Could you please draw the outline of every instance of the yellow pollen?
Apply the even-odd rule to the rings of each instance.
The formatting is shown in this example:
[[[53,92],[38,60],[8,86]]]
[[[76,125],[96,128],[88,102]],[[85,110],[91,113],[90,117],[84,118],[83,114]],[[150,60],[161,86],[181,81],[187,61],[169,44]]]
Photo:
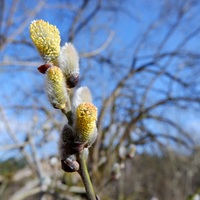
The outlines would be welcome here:
[[[76,114],[77,116],[76,121],[76,125],[77,133],[80,134],[81,134],[81,140],[84,142],[88,140],[96,127],[97,113],[97,108],[91,103],[82,103],[77,107]]]
[[[60,35],[59,31],[56,26],[54,26],[42,20],[36,20],[38,21],[33,21],[30,25],[30,36],[35,45],[43,58],[44,58],[45,61],[50,62],[57,58],[60,52]]]

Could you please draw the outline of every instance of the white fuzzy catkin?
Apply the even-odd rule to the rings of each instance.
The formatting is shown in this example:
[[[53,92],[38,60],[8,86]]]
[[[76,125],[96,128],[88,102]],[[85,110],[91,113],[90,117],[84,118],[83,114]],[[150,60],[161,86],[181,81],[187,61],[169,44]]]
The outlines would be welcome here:
[[[66,78],[75,73],[79,73],[79,57],[77,52],[73,44],[69,43],[65,43],[65,45],[61,48],[60,53],[58,59],[58,66],[60,67],[64,74]]]
[[[92,95],[88,87],[79,87],[76,91],[73,98],[73,108],[75,111],[77,107],[82,103],[87,103],[85,102],[92,103]]]

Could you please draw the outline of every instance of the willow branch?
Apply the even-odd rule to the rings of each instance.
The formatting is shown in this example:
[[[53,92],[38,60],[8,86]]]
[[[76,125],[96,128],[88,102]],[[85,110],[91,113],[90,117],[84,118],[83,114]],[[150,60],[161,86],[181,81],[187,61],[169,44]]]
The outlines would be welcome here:
[[[79,173],[83,181],[86,191],[87,195],[87,199],[90,200],[96,200],[96,197],[94,191],[93,186],[91,182],[87,167],[86,162],[86,160],[83,154],[83,151],[79,153],[78,152],[77,157],[80,167],[79,169]]]

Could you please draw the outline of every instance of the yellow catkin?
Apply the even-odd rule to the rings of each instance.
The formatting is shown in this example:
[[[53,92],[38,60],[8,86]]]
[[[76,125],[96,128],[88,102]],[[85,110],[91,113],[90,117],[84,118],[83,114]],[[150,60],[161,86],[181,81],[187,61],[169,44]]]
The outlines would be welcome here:
[[[97,108],[91,103],[83,103],[79,105],[76,110],[76,133],[79,139],[77,139],[81,142],[87,142],[92,136],[96,127],[97,115]]]
[[[49,100],[54,107],[60,109],[66,108],[65,107],[66,103],[68,100],[68,96],[65,84],[65,80],[62,72],[59,67],[53,66],[49,68],[46,73],[46,89],[49,99]]]
[[[61,41],[60,37],[60,33],[56,26],[54,26],[42,20],[35,20],[37,21],[33,21],[30,25],[30,36],[33,42],[37,48],[43,58],[46,62],[52,62],[59,56],[60,50],[60,41]]]

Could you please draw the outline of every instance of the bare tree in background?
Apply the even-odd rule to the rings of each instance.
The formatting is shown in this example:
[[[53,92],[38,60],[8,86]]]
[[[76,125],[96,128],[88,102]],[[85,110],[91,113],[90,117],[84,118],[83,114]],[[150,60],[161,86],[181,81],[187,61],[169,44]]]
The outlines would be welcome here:
[[[46,166],[51,172],[55,166],[50,169],[44,163],[41,158],[47,159],[51,154],[55,154],[57,135],[65,121],[57,110],[52,111],[44,93],[43,76],[36,71],[41,63],[29,38],[28,26],[33,19],[44,19],[61,28],[63,41],[72,41],[80,52],[81,60],[81,85],[87,82],[94,94],[94,100],[99,104],[99,117],[98,124],[99,136],[90,155],[90,164],[93,180],[96,184],[96,190],[101,191],[100,196],[115,199],[112,189],[107,191],[110,181],[111,165],[118,160],[118,151],[121,146],[128,148],[130,144],[135,144],[143,152],[153,153],[161,155],[173,152],[191,150],[195,145],[199,145],[186,125],[193,115],[199,116],[199,74],[200,54],[198,50],[200,35],[199,15],[200,3],[194,0],[178,1],[167,0],[163,1],[112,1],[96,0],[92,1],[84,0],[74,2],[65,0],[59,1],[36,1],[32,3],[25,1],[11,1],[11,5],[7,1],[1,0],[0,5],[0,58],[1,100],[0,107],[2,139],[0,149],[9,152],[17,150],[37,177],[29,186],[31,192],[23,197],[28,199],[28,195],[39,194],[44,197],[44,193],[58,199],[70,199],[73,194],[82,194],[80,187],[75,188],[69,187],[68,196],[63,196],[65,184],[60,181],[63,174],[55,176],[54,172],[47,174]],[[12,196],[13,200],[18,198],[27,191],[27,187],[22,187]],[[184,199],[193,191],[193,187],[189,190],[184,189]],[[178,181],[173,181],[174,185],[170,189],[177,187]],[[181,198],[177,194],[170,197],[176,199]],[[59,188],[63,192],[57,193],[55,188]],[[126,186],[127,179],[122,183]]]

